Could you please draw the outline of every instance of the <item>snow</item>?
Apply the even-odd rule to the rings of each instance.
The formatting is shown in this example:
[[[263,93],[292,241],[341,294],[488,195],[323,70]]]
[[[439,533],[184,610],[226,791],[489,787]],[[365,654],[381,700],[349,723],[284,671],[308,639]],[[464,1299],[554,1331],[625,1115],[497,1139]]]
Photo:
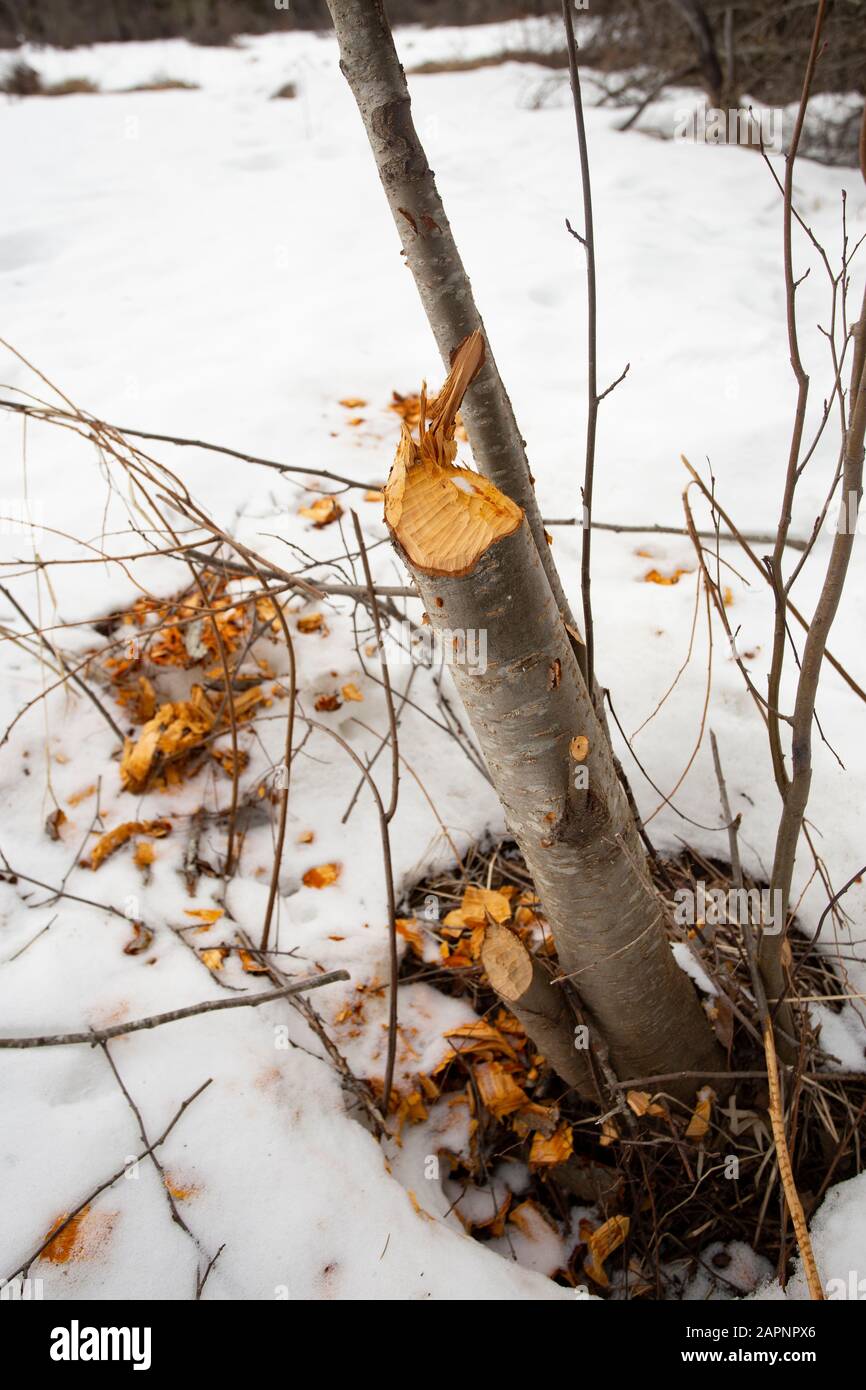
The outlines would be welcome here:
[[[757,1254],[742,1241],[714,1242],[702,1252],[700,1265],[693,1276],[688,1280],[682,1294],[684,1301],[699,1301],[728,1299],[739,1294],[751,1294],[760,1283],[766,1285],[772,1272],[770,1262]]]
[[[381,483],[398,437],[390,393],[440,381],[440,368],[331,38],[299,33],[251,39],[225,50],[172,41],[25,53],[47,80],[90,76],[104,91],[94,96],[0,101],[8,185],[0,242],[5,339],[81,407],[120,425],[211,440],[256,455]],[[388,1156],[347,1110],[338,1079],[302,1020],[281,1004],[200,1017],[114,1042],[111,1054],[154,1139],[193,1090],[213,1077],[160,1152],[190,1227],[209,1255],[226,1246],[205,1287],[205,1298],[574,1298],[548,1278],[566,1249],[553,1231],[483,1246],[466,1236],[441,1181],[425,1177],[426,1156],[461,1143],[461,1119],[436,1107]],[[682,524],[683,452],[706,477],[709,456],[719,496],[743,529],[774,530],[795,395],[785,339],[780,197],[757,155],[617,133],[618,112],[590,107],[588,121],[599,256],[600,383],[631,372],[601,408],[595,515],[603,521]],[[189,910],[221,905],[228,915],[194,944],[229,942],[237,925],[257,936],[265,906],[273,837],[269,822],[252,824],[224,902],[208,877],[191,900],[179,872],[190,818],[201,803],[226,805],[229,781],[214,774],[144,798],[121,792],[111,732],[79,693],[53,692],[16,724],[3,751],[1,849],[17,872],[116,908],[116,916],[23,883],[0,883],[0,994],[5,1034],[75,1030],[185,1006],[250,984],[235,957],[214,977],[177,934]],[[583,261],[563,222],[581,223],[572,113],[560,99],[531,110],[531,92],[550,72],[516,65],[411,78],[416,116],[525,438],[546,517],[578,512],[586,373]],[[358,774],[333,740],[315,733],[294,762],[277,937],[292,970],[347,968],[352,980],[310,996],[358,1075],[382,1076],[387,974],[386,909],[377,820],[368,791],[341,823]],[[24,491],[39,533],[5,525],[0,548],[15,595],[72,658],[99,640],[89,623],[149,592],[170,596],[188,580],[181,565],[161,558],[98,564],[75,537],[116,556],[143,549],[127,482],[78,437],[0,414],[6,516],[20,516]],[[39,1243],[56,1218],[142,1149],[135,1120],[101,1051],[72,1046],[0,1055],[4,1115],[1,1251],[11,1269]],[[687,654],[695,575],[667,587],[641,582],[648,568],[695,570],[686,538],[595,533],[596,664],[627,733],[644,723]],[[413,706],[435,713],[433,675],[419,671],[400,725],[406,767],[391,838],[398,893],[503,822],[494,795],[455,742]],[[189,1298],[201,1253],[173,1223],[156,1172],[146,1160],[97,1200],[87,1259],[35,1266],[47,1296]],[[297,511],[327,489],[209,452],[145,443],[219,523],[279,565],[294,567],[297,546],[346,578],[339,527],[316,530]],[[711,711],[749,869],[769,864],[778,811],[763,727],[716,630]],[[836,889],[859,867],[866,747],[851,735],[858,701],[830,671],[819,702],[823,731],[845,766],[817,742],[809,819]],[[382,690],[360,666],[347,604],[321,604],[330,633],[297,636],[298,682],[309,715],[316,695],[356,682],[365,700],[320,717],[362,757],[387,725]],[[661,792],[672,789],[697,742],[708,660],[701,612],[692,664],[634,746]],[[675,798],[650,821],[657,843],[725,853],[710,753],[705,746]],[[866,195],[856,173],[800,162],[795,181],[800,207],[817,235],[838,256],[843,188],[851,243],[866,230]],[[402,991],[399,1084],[444,1056],[443,1029],[472,1016],[467,1007],[418,984]],[[149,883],[122,850],[96,873],[77,867],[97,800],[68,801],[96,781],[103,822],[168,817]],[[863,1177],[830,1190],[816,1221],[818,1263],[827,1277],[864,1265]],[[814,385],[808,422],[813,429],[832,375],[816,322],[827,323],[827,281],[803,236],[797,239],[802,348]],[[550,42],[542,24],[398,34],[405,62]],[[762,682],[772,618],[767,589],[727,545],[732,620]],[[3,728],[55,678],[29,653],[8,643],[0,703]],[[861,544],[829,647],[863,684]],[[821,1010],[824,1042],[845,1068],[864,1068],[863,1008],[847,1004],[840,1015]],[[835,458],[830,430],[803,478],[792,530],[807,536]],[[354,492],[379,582],[403,584],[377,508]],[[252,785],[282,760],[286,702],[275,701],[247,771]],[[556,527],[553,549],[575,607],[580,593],[577,529]],[[813,931],[826,899],[804,849],[797,864],[802,921]],[[57,398],[16,356],[3,351],[3,386]],[[797,603],[810,612],[829,540],[797,583]],[[866,993],[866,972],[856,929],[846,951],[849,991]],[[155,931],[151,950],[127,956],[128,912]],[[121,89],[162,76],[196,82],[199,90],[127,93]],[[339,882],[321,891],[301,884],[310,866],[341,863]],[[624,757],[645,815],[663,801]],[[855,884],[844,901],[855,925],[864,919],[864,887]],[[37,584],[26,570],[35,550],[58,564]],[[69,817],[55,843],[42,827],[58,803]],[[296,100],[268,99],[287,80],[298,85]],[[335,1021],[362,1000],[363,1021]],[[370,403],[353,413],[338,402],[355,395]],[[0,620],[22,626],[1,596]],[[758,1267],[741,1261],[743,1290]],[[398,690],[411,671],[395,663]]]
[[[833,1301],[866,1299],[866,1238],[864,1234],[864,1210],[866,1206],[866,1174],[862,1173],[856,1177],[830,1188],[821,1205],[809,1225],[815,1256],[827,1298]],[[795,1272],[786,1288],[787,1297],[794,1300],[808,1299],[808,1287],[801,1260],[798,1256],[795,1262]],[[759,1299],[775,1300],[782,1296],[778,1281],[766,1281],[756,1294]]]

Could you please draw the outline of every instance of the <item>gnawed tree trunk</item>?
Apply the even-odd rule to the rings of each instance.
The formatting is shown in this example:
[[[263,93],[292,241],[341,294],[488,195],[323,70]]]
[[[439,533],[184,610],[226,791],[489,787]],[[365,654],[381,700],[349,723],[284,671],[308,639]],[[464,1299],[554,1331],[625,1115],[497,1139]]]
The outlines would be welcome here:
[[[382,0],[328,0],[340,47],[340,65],[358,105],[380,177],[418,293],[446,367],[454,346],[483,324],[431,170],[413,123],[410,97]],[[572,629],[576,625],[549,550],[523,442],[508,395],[489,348],[484,365],[462,410],[478,468],[524,511],[560,611]]]
[[[632,813],[617,774],[613,750],[578,665],[585,655],[546,540],[522,441],[504,385],[489,353],[462,411],[481,476],[473,473],[435,493],[442,480],[415,475],[412,439],[403,436],[404,465],[390,481],[386,515],[437,630],[485,631],[490,659],[484,674],[456,665],[455,678],[512,828],[535,880],[564,971],[572,976],[584,1009],[620,1077],[721,1067],[721,1056],[691,985],[672,960]],[[408,90],[381,0],[328,0],[340,44],[341,65],[357,103],[410,269],[443,359],[482,323],[431,172],[413,124]],[[427,490],[429,552],[413,558],[408,531]],[[588,787],[575,786],[569,749],[576,735],[588,739]],[[461,398],[472,370],[452,394]],[[695,1090],[690,1081],[677,1089],[685,1096]]]
[[[357,104],[408,265],[444,363],[449,366],[453,347],[483,324],[431,170],[412,120],[410,97],[382,0],[327,0],[340,46],[340,64]],[[582,675],[587,678],[587,653],[547,541],[523,441],[510,401],[488,345],[485,363],[462,409],[478,469],[523,510]],[[595,678],[590,683],[594,705],[607,733],[603,696]],[[622,765],[615,759],[615,766],[637,822],[638,811]]]
[[[405,427],[385,493],[385,519],[422,596],[430,622],[447,647],[457,641],[463,652],[450,669],[480,744],[511,831],[525,856],[555,942],[561,971],[572,981],[591,1027],[620,1078],[722,1067],[722,1059],[692,985],[676,964],[666,938],[661,908],[648,878],[643,850],[613,763],[612,750],[589,697],[523,511],[478,473],[455,467],[454,418],[464,391],[483,360],[483,340],[477,332],[461,345],[445,388],[428,408],[423,396],[419,447]],[[695,1093],[693,1080],[670,1088],[685,1096]],[[465,656],[484,647],[486,660],[469,662]]]

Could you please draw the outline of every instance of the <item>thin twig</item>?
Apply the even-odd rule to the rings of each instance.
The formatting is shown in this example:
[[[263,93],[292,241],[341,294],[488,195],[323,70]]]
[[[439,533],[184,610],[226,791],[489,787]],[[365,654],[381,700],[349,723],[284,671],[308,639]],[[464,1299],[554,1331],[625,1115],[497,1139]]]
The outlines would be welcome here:
[[[5,1285],[27,1270],[33,1263],[57,1238],[68,1225],[104,1191],[111,1187],[128,1173],[131,1167],[140,1162],[163,1144],[188,1108],[211,1083],[213,1078],[209,1078],[190,1095],[181,1105],[168,1125],[159,1137],[134,1158],[126,1161],[120,1169],[97,1187],[72,1210],[66,1214],[64,1218],[18,1268],[0,1282]]]
[[[129,427],[114,425],[83,413],[72,413],[48,406],[34,406],[0,398],[0,408],[49,422],[63,420],[75,421],[95,430],[109,430],[116,434],[184,447],[191,447],[218,453],[224,456],[272,469],[281,473],[323,478],[346,487],[371,491],[381,489],[382,481],[366,481],[353,479],[325,470],[286,464],[201,440],[133,429]]]
[[[0,591],[38,636],[41,643],[66,674],[94,705],[120,742],[124,742],[124,734],[109,712],[86,683],[75,671],[70,669],[63,655],[50,643],[9,590],[0,584]]]
[[[766,583],[771,582],[765,566],[749,545],[747,536],[739,531],[729,514],[721,505],[685,456],[681,454],[681,460],[695,483],[746,554]],[[853,678],[828,649],[824,651],[826,659],[858,697],[866,703],[866,691]],[[803,630],[808,630],[809,622],[795,606],[787,595],[786,604],[788,610]]]
[[[318,1039],[335,1069],[342,1078],[343,1086],[352,1093],[365,1112],[374,1130],[381,1138],[389,1133],[383,1116],[373,1100],[369,1086],[354,1074],[345,1058],[329,1035],[320,1017],[308,999],[302,995],[288,996],[288,1002],[303,1018]],[[238,935],[239,939],[257,962],[264,966],[269,978],[278,985],[286,982],[288,978],[270,958],[274,953],[263,954],[257,949],[244,931],[239,928]]]
[[[378,814],[389,919],[389,955],[390,961],[388,1046],[384,1082],[383,1111],[386,1116],[390,1108],[391,1090],[396,1061],[397,1026],[398,961],[396,953],[396,896],[394,887],[393,870],[389,825],[384,804],[376,783],[362,760],[352,747],[334,730],[318,721],[304,717],[303,721],[310,728],[326,734],[336,742],[355,764],[367,782],[375,802]]]
[[[352,516],[357,541],[362,561],[373,620],[387,708],[392,756],[391,794],[386,813],[386,822],[390,823],[396,811],[399,785],[399,753],[397,720],[377,598],[373,583],[367,551],[357,513],[353,509]],[[396,954],[391,964],[396,966]]]
[[[135,1118],[139,1129],[139,1137],[148,1150],[148,1154],[155,1169],[168,1204],[172,1221],[180,1227],[201,1252],[201,1245],[180,1214],[169,1184],[164,1167],[152,1148],[140,1110],[128,1089],[114,1061],[107,1043],[103,1041],[100,1045],[121,1091]]]
[[[587,351],[588,395],[584,479],[582,495],[584,525],[582,530],[581,579],[585,646],[577,656],[583,665],[587,688],[592,699],[594,668],[594,638],[591,603],[591,522],[598,408],[600,400],[597,384],[597,292],[592,194],[585,123],[582,101],[576,42],[572,15],[571,0],[561,0],[566,37],[569,71],[578,142],[584,217],[584,235],[580,236],[566,223],[568,229],[585,249],[587,268]]]
[[[680,536],[688,536],[687,528],[657,523],[635,524],[609,523],[591,520],[590,525],[593,530],[601,530],[618,534],[660,534]],[[755,544],[772,544],[775,540],[775,535],[770,533],[756,533],[742,532],[741,538]],[[545,527],[584,525],[584,520],[579,517],[544,519]],[[805,552],[808,542],[799,538],[787,537],[786,542],[787,547]],[[697,535],[703,539],[716,540],[716,531],[698,530]]]
[[[244,1007],[256,1007],[285,997],[319,988],[335,982],[350,979],[349,973],[342,969],[299,979],[273,991],[243,996],[237,999],[204,1001],[196,1005],[112,1026],[105,1029],[74,1033],[13,1038],[6,1037],[0,1038],[0,1049],[17,1049],[78,1044],[94,1045],[134,1032],[152,1028],[209,1012]]]

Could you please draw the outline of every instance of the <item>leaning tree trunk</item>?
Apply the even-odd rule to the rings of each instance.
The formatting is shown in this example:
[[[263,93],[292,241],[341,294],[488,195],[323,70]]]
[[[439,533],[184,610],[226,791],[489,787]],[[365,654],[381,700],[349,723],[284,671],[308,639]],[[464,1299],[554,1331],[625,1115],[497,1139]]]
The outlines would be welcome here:
[[[434,179],[413,123],[409,93],[382,0],[327,0],[339,41],[342,68],[358,106],[410,271],[446,368],[454,346],[483,324]],[[523,440],[497,366],[488,348],[485,363],[462,412],[478,468],[523,510],[560,611],[571,629],[576,627],[547,543]]]
[[[393,537],[417,585],[431,623],[448,653],[458,644],[451,671],[486,760],[511,831],[526,858],[556,945],[560,969],[578,993],[592,1039],[606,1052],[619,1079],[722,1067],[721,1056],[691,982],[678,968],[666,937],[662,911],[648,878],[643,850],[613,763],[612,750],[589,697],[523,511],[481,475],[455,466],[454,419],[464,391],[483,358],[483,338],[476,332],[459,348],[446,386],[428,409],[423,400],[419,445],[405,427],[385,495],[385,516]],[[694,1080],[668,1087],[684,1096],[695,1092]],[[483,635],[486,660],[467,659],[481,650]]]
[[[463,410],[474,454],[482,475],[466,474],[472,497],[449,484],[442,498],[442,532],[428,531],[429,553],[414,557],[407,529],[423,495],[405,467],[400,499],[389,481],[388,518],[436,629],[485,630],[491,662],[482,676],[456,666],[455,678],[513,831],[527,859],[555,938],[561,968],[571,977],[599,1043],[603,1043],[619,1077],[718,1068],[722,1060],[692,987],[673,960],[610,742],[578,666],[584,653],[544,533],[525,450],[504,385],[489,354]],[[433,177],[412,122],[409,94],[381,0],[328,0],[340,44],[341,66],[357,102],[410,269],[444,360],[481,322]],[[568,750],[577,735],[589,741],[587,789],[575,784]],[[495,517],[507,519],[505,535],[493,529],[479,542],[476,523],[482,500]],[[468,526],[473,537],[460,564],[451,553]]]

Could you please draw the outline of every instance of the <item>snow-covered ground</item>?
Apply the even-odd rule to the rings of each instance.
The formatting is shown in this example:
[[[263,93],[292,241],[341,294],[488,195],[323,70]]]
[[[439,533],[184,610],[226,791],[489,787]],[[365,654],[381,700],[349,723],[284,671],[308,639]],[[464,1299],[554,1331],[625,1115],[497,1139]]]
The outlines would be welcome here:
[[[0,101],[6,195],[0,225],[1,336],[81,408],[120,425],[212,440],[245,452],[376,483],[385,480],[398,434],[390,399],[442,374],[331,38],[290,33],[211,50],[173,41],[26,54],[48,81],[89,76],[101,94]],[[214,1078],[160,1151],[186,1221],[209,1255],[224,1245],[205,1298],[573,1298],[548,1278],[567,1252],[545,1240],[485,1248],[465,1235],[425,1157],[462,1142],[458,1117],[437,1109],[389,1155],[346,1111],[338,1077],[298,1017],[281,1004],[202,1017],[116,1041],[111,1054],[153,1140],[202,1081]],[[775,529],[795,396],[785,335],[780,196],[757,154],[617,133],[619,112],[587,111],[598,245],[601,383],[631,371],[602,409],[594,514],[605,522],[682,524],[683,455],[715,473],[718,496],[744,530]],[[91,704],[67,688],[34,705],[2,746],[0,848],[15,871],[142,919],[154,934],[150,950],[126,955],[130,922],[25,883],[0,883],[0,994],[3,1034],[74,1031],[178,1008],[249,984],[235,958],[216,977],[176,933],[192,911],[222,906],[227,914],[194,944],[207,947],[261,927],[272,855],[272,826],[252,823],[224,902],[216,879],[203,877],[193,900],[180,873],[190,817],[202,803],[225,805],[230,782],[209,774],[143,798],[122,791],[112,735]],[[532,107],[547,70],[515,64],[411,79],[416,117],[526,440],[544,514],[558,519],[578,511],[585,395],[585,303],[582,253],[563,225],[581,221],[573,116],[564,99]],[[386,906],[376,819],[368,792],[341,824],[358,773],[335,742],[316,734],[295,757],[277,939],[291,969],[347,968],[352,979],[311,996],[358,1075],[382,1076],[386,1001],[363,987],[387,978]],[[25,493],[38,533],[5,524],[0,553],[12,592],[71,658],[99,643],[89,623],[149,592],[169,596],[189,580],[176,560],[105,563],[81,541],[117,556],[143,550],[127,482],[78,437],[0,412],[4,514],[20,517]],[[72,1047],[2,1053],[1,1278],[30,1254],[56,1220],[142,1148],[136,1121],[101,1051]],[[593,542],[598,671],[629,734],[652,712],[686,655],[695,597],[694,555],[686,538],[598,533]],[[33,1266],[47,1297],[190,1298],[202,1257],[171,1219],[157,1173],[145,1161],[96,1201],[83,1224],[76,1259]],[[495,797],[454,740],[410,705],[400,722],[405,767],[392,837],[398,892],[502,823]],[[340,562],[343,537],[298,515],[321,491],[298,479],[205,451],[146,444],[218,523],[276,563],[294,569],[297,552]],[[827,671],[818,710],[829,748],[818,742],[809,820],[835,889],[861,865],[866,756],[857,697]],[[779,809],[762,724],[716,629],[711,713],[751,869],[769,864]],[[328,628],[295,639],[304,707],[351,682],[364,698],[322,716],[362,756],[387,726],[382,692],[359,664],[348,605],[321,606]],[[708,641],[701,615],[692,663],[635,748],[659,788],[673,788],[697,740],[705,692]],[[844,188],[851,242],[866,230],[866,192],[857,173],[799,163],[795,182],[800,211],[837,260]],[[725,836],[715,831],[717,792],[706,745],[674,799],[650,823],[657,842],[725,853]],[[468,1007],[417,984],[401,992],[400,1084],[446,1055],[444,1029],[472,1018]],[[833,378],[826,343],[828,281],[803,235],[796,240],[802,351],[813,380],[812,427]],[[851,1183],[828,1194],[815,1249],[825,1280],[866,1268],[866,1226]],[[78,866],[97,805],[105,827],[162,817],[174,825],[146,875],[123,849],[96,872]],[[771,629],[768,589],[727,544],[733,622],[761,685]],[[545,41],[543,26],[398,34],[404,62]],[[861,543],[829,646],[862,685],[866,680],[861,618],[866,572]],[[0,701],[2,728],[55,677],[33,655],[7,641]],[[845,1068],[866,1067],[861,1006],[823,1015],[823,1043]],[[807,536],[836,458],[830,429],[801,481],[793,532]],[[251,786],[282,759],[286,703],[276,699],[243,778]],[[58,397],[5,348],[0,391]],[[803,921],[812,928],[827,900],[804,850],[797,871]],[[577,608],[579,533],[556,527],[554,552]],[[353,491],[340,500],[359,509],[369,544],[385,540],[380,506]],[[830,543],[825,535],[794,596],[810,612]],[[387,543],[370,552],[380,583],[405,583]],[[197,83],[198,90],[127,93],[122,88],[164,77]],[[339,881],[324,890],[302,885],[308,868],[340,863]],[[641,807],[648,816],[661,799],[625,757]],[[421,671],[411,688],[414,704],[433,711],[432,677]],[[859,944],[865,892],[858,884],[845,897]],[[690,571],[673,586],[643,582],[648,569]],[[850,990],[866,992],[866,967],[849,961]],[[23,621],[0,594],[0,622],[21,631]],[[67,816],[54,841],[43,826],[58,807]],[[69,562],[31,575],[33,556]],[[295,100],[268,99],[288,80],[298,86]],[[345,1016],[362,992],[363,1027]],[[394,666],[400,691],[411,668]]]

